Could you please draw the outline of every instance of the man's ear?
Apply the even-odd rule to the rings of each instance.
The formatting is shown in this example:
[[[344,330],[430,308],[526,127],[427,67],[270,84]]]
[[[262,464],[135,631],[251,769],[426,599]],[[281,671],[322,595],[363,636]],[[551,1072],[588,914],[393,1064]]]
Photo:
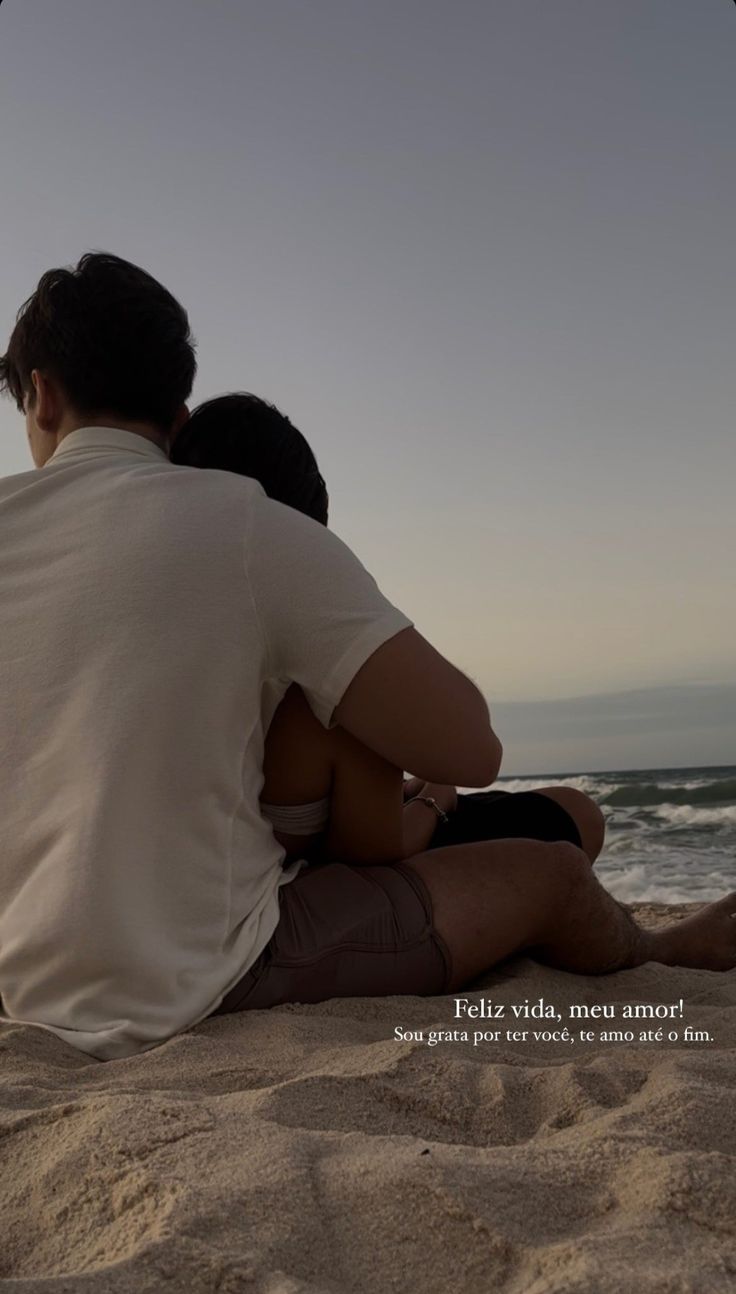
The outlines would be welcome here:
[[[63,402],[60,397],[60,391],[54,380],[38,369],[34,369],[31,373],[33,392],[31,403],[33,408],[34,420],[41,431],[54,433],[58,430],[63,414]]]

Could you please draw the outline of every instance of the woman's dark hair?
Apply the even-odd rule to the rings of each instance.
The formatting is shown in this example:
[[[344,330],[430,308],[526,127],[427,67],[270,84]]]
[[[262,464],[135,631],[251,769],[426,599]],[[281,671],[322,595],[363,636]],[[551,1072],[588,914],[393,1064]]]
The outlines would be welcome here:
[[[304,513],[326,526],[328,511],[328,494],[314,455],[306,439],[276,407],[250,393],[232,393],[209,400],[196,408],[177,437],[169,455],[175,464],[230,471],[256,479],[269,497]]]
[[[25,398],[33,395],[31,373],[36,368],[56,379],[75,411],[84,417],[110,413],[124,420],[150,423],[167,432],[190,393],[197,368],[187,314],[177,300],[147,272],[114,255],[99,252],[84,254],[75,268],[49,269],[18,314],[6,354],[0,357],[0,389],[9,392],[22,412]]]

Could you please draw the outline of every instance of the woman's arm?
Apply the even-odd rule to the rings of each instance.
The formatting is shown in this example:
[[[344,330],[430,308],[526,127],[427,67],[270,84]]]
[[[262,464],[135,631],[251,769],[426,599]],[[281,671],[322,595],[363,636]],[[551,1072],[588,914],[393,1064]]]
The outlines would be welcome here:
[[[264,783],[260,798],[265,804],[303,804],[330,796],[329,821],[323,834],[304,837],[275,831],[276,838],[292,857],[302,854],[351,863],[379,863],[395,861],[403,856],[403,773],[338,726],[327,731],[314,715],[298,685],[292,683],[277,709],[264,742]]]
[[[302,855],[357,864],[388,863],[412,856],[429,846],[438,820],[435,811],[421,801],[404,805],[403,772],[338,726],[326,731],[315,717],[298,685],[291,685],[277,710],[266,737],[264,757],[264,786],[260,797],[265,804],[299,804],[330,796],[329,822],[323,835],[299,836],[274,831],[276,838],[292,857]],[[434,795],[445,810],[455,806],[445,802],[455,789],[418,782],[419,793]]]
[[[432,839],[439,820],[435,808],[426,804],[424,798],[407,798],[403,812],[403,857],[408,858],[427,849]],[[440,810],[448,814],[454,812],[457,807],[457,788],[442,784],[423,782],[419,779],[411,779],[410,797],[430,797],[434,798]]]
[[[330,813],[323,849],[326,857],[351,863],[379,864],[395,861],[403,856],[403,772],[365,746],[339,726],[330,730],[332,774]]]
[[[329,821],[323,852],[326,857],[353,863],[378,864],[405,859],[425,850],[432,840],[438,821],[437,812],[420,798],[404,803],[403,773],[340,728],[334,731],[332,790]],[[422,781],[411,781],[415,796],[434,796],[443,812],[453,812],[457,804],[456,788]]]
[[[312,712],[300,687],[293,682],[289,687],[276,710],[265,738],[263,764],[264,783],[259,797],[264,803],[292,805],[312,802],[330,795],[332,770],[331,747],[331,731],[325,730]]]

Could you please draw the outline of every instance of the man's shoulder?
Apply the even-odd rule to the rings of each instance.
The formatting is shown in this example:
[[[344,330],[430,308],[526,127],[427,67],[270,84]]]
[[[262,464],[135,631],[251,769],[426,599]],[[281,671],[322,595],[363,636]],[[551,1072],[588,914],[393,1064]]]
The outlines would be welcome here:
[[[235,519],[239,519],[244,523],[262,501],[268,503],[263,487],[259,481],[228,471],[208,468],[204,469],[172,464],[162,465],[162,477],[165,481],[168,497],[173,507],[177,507],[185,514],[210,515],[214,521],[219,518],[230,523]]]
[[[203,499],[213,497],[241,499],[245,498],[266,497],[263,486],[258,480],[230,471],[210,468],[206,469],[162,462],[161,466],[191,492],[191,497],[196,497],[198,492]]]
[[[182,506],[198,506],[203,510],[218,510],[232,517],[231,507],[239,515],[248,519],[248,529],[255,535],[261,533],[266,544],[278,536],[286,542],[327,547],[335,543],[333,533],[310,516],[267,495],[262,485],[257,479],[224,470],[195,468],[171,464],[172,472],[183,474],[174,479],[176,495],[181,495]]]

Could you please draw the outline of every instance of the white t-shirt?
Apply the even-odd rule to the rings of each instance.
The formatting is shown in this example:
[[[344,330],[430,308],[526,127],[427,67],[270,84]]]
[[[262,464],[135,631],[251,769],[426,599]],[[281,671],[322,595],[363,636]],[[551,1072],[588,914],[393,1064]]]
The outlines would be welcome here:
[[[268,498],[258,482],[228,472],[175,466],[155,444],[131,432],[90,426],[67,435],[44,468],[0,479],[0,1021],[39,1025],[88,1054],[107,1061],[145,1051],[207,1018],[259,955],[278,925],[278,887],[294,879],[304,862],[283,869],[285,854],[259,809],[264,733],[290,681],[297,681],[324,727],[357,671],[380,645],[413,623],[383,596],[373,578],[343,542],[320,524]]]

